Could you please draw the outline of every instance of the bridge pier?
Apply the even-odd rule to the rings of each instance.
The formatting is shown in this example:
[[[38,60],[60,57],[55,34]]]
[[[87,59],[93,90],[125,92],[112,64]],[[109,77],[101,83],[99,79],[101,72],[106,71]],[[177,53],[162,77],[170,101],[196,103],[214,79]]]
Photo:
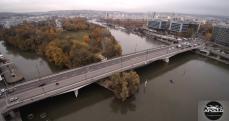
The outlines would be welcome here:
[[[10,111],[8,114],[13,120],[16,116],[15,112],[13,111]]]
[[[210,52],[208,50],[206,54],[208,57],[210,54]]]
[[[220,59],[220,57],[221,56],[217,55],[217,59]]]
[[[0,116],[0,121],[6,121],[2,113]]]
[[[78,90],[75,90],[74,93],[77,99],[78,95]]]
[[[167,57],[163,60],[167,63],[169,63],[169,57]]]
[[[22,120],[19,110],[12,110],[8,112],[4,115],[8,118],[9,118],[10,121],[22,121]],[[6,119],[5,118],[3,113],[0,117],[0,121],[3,121],[1,120],[6,121]]]

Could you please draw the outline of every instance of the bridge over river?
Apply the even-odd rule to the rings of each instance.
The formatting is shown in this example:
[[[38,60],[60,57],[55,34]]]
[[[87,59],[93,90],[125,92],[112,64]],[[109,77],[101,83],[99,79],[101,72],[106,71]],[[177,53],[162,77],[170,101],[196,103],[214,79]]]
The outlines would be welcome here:
[[[196,49],[201,48],[201,45],[194,42],[190,42],[192,43],[188,46],[181,47],[176,44],[171,45],[167,46],[161,46],[157,48],[149,49],[125,55],[115,58],[85,66],[78,68],[72,69],[55,74],[44,77],[19,84],[9,87],[7,92],[4,97],[0,98],[0,110],[2,115],[0,115],[0,121],[4,120],[3,115],[4,114],[9,112],[22,106],[50,97],[63,94],[68,92],[75,91],[76,94],[78,94],[78,90],[103,78],[110,76],[114,73],[129,70],[146,65],[152,62],[159,60],[164,60],[165,62],[169,62],[169,58],[175,55],[192,50]]]

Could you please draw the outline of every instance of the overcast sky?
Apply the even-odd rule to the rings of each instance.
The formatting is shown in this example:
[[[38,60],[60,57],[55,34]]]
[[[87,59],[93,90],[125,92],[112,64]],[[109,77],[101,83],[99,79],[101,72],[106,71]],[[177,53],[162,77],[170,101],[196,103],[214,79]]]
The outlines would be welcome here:
[[[229,0],[0,0],[0,12],[37,12],[41,11],[62,10],[78,10],[82,9],[87,10],[85,9],[92,10],[107,10],[111,11],[112,10],[132,12],[150,12],[154,11],[163,12],[171,12],[186,13],[203,14],[220,15],[224,15],[229,16]]]

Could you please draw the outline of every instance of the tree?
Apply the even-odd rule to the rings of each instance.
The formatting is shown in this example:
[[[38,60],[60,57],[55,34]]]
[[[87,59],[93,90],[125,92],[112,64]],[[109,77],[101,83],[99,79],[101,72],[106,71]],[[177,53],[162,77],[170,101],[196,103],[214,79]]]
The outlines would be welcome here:
[[[122,52],[122,50],[121,46],[117,43],[116,42],[115,40],[108,38],[106,38],[106,40],[105,38],[103,42],[102,40],[102,50],[103,48],[102,52],[102,56],[103,55],[108,58],[120,56]],[[114,46],[111,46],[112,45]]]
[[[192,37],[195,32],[193,28],[188,28],[187,32],[185,33],[185,37],[189,38]]]
[[[54,62],[54,64],[58,66],[63,67],[66,65],[66,61],[67,59],[62,49],[58,46],[57,41],[52,41],[47,45],[46,49],[45,54],[50,61],[53,62]]]
[[[107,79],[110,81],[111,81],[111,87],[109,87],[113,90],[116,97],[117,98],[122,100],[123,101],[124,101],[131,96],[132,96],[138,91],[140,84],[140,80],[139,76],[136,72],[132,71],[128,72],[125,72],[113,74],[112,76]]]
[[[207,23],[200,26],[200,28],[199,32],[200,32],[206,41],[211,41],[212,39],[213,25],[209,23]]]
[[[69,53],[69,57],[71,58],[69,58],[71,62],[71,66],[73,67],[77,67],[89,64],[100,61],[100,59],[91,52],[89,50],[87,44],[83,43],[78,42],[80,41],[75,41],[73,44],[73,45]]]
[[[211,41],[212,39],[212,33],[206,33],[204,37],[206,41]]]
[[[85,19],[77,17],[76,18],[68,19],[64,19],[63,22],[63,28],[66,30],[71,31],[75,31],[84,30],[88,28],[88,25]]]
[[[83,37],[83,41],[88,44],[89,44],[90,39],[88,35],[84,35]]]
[[[56,39],[58,31],[56,31],[55,27],[50,25],[51,21],[47,21],[47,23],[41,22],[37,23],[33,22],[28,22],[24,21],[22,24],[12,27],[3,31],[4,35],[3,39],[7,42],[14,46],[19,48],[23,50],[36,51],[41,52],[41,49],[38,47],[43,47],[40,45],[48,44],[49,42],[50,41]]]

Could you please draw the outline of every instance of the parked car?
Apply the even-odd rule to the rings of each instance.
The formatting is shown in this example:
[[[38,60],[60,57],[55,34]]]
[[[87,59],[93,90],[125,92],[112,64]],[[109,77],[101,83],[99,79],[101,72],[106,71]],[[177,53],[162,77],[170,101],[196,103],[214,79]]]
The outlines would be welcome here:
[[[2,88],[0,92],[5,93],[7,90],[4,88]]]
[[[4,57],[1,53],[0,55],[0,59],[4,59]]]
[[[0,97],[4,96],[4,94],[6,91],[5,87],[4,89],[3,87],[0,91]]]

